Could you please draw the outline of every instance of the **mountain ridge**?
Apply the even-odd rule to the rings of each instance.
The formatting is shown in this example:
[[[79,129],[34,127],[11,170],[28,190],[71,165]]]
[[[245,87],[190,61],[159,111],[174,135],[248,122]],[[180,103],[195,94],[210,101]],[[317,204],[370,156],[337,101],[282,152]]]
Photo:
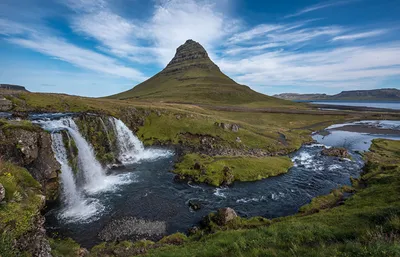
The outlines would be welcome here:
[[[277,94],[273,96],[275,97],[287,100],[293,100],[291,101],[298,100],[306,101],[325,100],[364,100],[387,101],[400,101],[400,90],[393,88],[381,88],[383,89],[363,90],[355,90],[343,91],[339,93],[334,95],[320,94],[308,94],[288,93]]]
[[[292,103],[256,92],[249,87],[244,85],[240,85],[223,73],[220,69],[209,57],[203,46],[197,42],[190,39],[177,48],[175,55],[165,68],[152,77],[129,90],[115,95],[109,96],[109,98],[125,100],[133,99],[137,100],[204,104],[219,104],[228,105],[249,104],[260,101],[262,105],[282,105],[294,105]]]

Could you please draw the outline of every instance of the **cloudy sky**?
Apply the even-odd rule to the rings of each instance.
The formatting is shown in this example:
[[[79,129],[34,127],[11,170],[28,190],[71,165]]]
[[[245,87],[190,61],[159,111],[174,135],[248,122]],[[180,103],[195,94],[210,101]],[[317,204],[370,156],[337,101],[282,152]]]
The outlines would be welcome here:
[[[173,56],[177,47],[189,39],[200,42],[207,50],[213,61],[227,74],[240,83],[245,84],[262,93],[271,94],[286,92],[310,93],[314,92],[335,93],[348,89],[400,88],[400,0],[337,0],[333,1],[297,0],[268,1],[224,0],[21,0],[0,0],[0,83],[11,83],[24,85],[31,91],[64,93],[89,96],[103,96],[129,89],[161,70]]]

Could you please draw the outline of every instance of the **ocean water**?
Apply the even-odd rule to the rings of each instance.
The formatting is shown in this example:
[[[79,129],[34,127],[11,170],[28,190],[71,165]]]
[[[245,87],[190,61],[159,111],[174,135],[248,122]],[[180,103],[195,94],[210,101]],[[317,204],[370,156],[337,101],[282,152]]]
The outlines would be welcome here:
[[[329,105],[348,106],[364,107],[381,108],[399,110],[400,110],[400,102],[379,102],[359,101],[313,101],[312,104],[325,104]]]

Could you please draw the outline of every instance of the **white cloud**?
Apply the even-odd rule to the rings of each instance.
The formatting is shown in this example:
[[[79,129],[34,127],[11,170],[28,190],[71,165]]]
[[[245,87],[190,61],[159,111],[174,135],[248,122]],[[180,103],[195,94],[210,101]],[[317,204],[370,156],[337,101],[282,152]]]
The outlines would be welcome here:
[[[87,69],[99,72],[118,76],[128,78],[139,81],[145,78],[142,73],[134,69],[118,64],[115,59],[103,55],[95,52],[78,47],[72,44],[68,43],[61,39],[49,37],[35,37],[27,39],[17,38],[9,38],[8,41],[26,48],[28,48],[52,57],[64,61],[68,62],[76,66]]]
[[[330,87],[334,86],[341,87],[346,84],[362,84],[366,81],[386,78],[392,76],[400,75],[400,45],[398,41],[392,44],[385,44],[372,47],[348,47],[318,51],[307,53],[297,53],[281,51],[270,52],[238,60],[231,58],[225,58],[217,61],[221,69],[231,75],[240,82],[252,85],[275,86],[281,85]]]
[[[228,39],[228,42],[233,43],[237,43],[245,41],[252,40],[257,37],[263,36],[269,32],[270,32],[283,28],[283,26],[282,25],[268,24],[261,24],[249,30],[244,32],[238,33],[234,35]]]
[[[299,16],[303,14],[326,8],[331,7],[348,4],[354,2],[354,0],[348,0],[346,1],[333,1],[322,3],[321,3],[307,7],[293,14],[288,15],[283,18],[290,18]]]
[[[116,76],[128,78],[137,81],[145,80],[145,76],[139,71],[123,65],[119,63],[113,58],[101,54],[94,51],[82,48],[77,46],[57,37],[41,33],[33,29],[19,23],[5,20],[0,20],[0,33],[7,36],[6,40],[12,43],[44,54],[49,56],[72,64],[78,67]]]
[[[156,6],[154,14],[148,25],[148,30],[154,39],[157,50],[156,52],[159,57],[160,62],[164,65],[168,63],[173,56],[177,47],[182,44],[188,39],[192,39],[201,43],[209,52],[216,45],[226,36],[236,29],[236,24],[235,20],[229,19],[215,9],[215,5],[206,3],[205,1],[198,1],[190,0],[186,1],[178,0],[164,1],[161,5]]]
[[[359,33],[352,34],[339,36],[335,37],[332,39],[333,41],[342,40],[354,40],[378,36],[389,32],[389,30],[386,30],[382,29],[380,30],[375,30],[367,32]]]

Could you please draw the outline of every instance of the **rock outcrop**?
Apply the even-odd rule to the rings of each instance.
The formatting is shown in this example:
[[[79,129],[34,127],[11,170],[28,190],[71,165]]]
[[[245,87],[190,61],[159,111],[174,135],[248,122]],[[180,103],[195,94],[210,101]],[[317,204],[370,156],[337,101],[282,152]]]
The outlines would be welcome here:
[[[19,166],[25,167],[31,174],[42,186],[45,194],[48,200],[55,200],[58,196],[58,188],[59,184],[58,179],[58,174],[60,169],[60,165],[56,160],[52,151],[51,140],[50,134],[37,127],[31,125],[25,125],[17,123],[10,125],[14,127],[0,127],[0,154],[4,159],[12,162]]]
[[[199,43],[189,39],[182,45],[178,47],[175,56],[161,73],[165,74],[169,74],[193,68],[199,68],[209,70],[217,69],[219,71],[218,66],[213,63],[210,59],[206,51]]]
[[[223,226],[227,224],[229,222],[233,220],[238,216],[235,211],[231,208],[227,207],[229,208],[222,208],[218,210],[216,215],[214,218],[215,221],[218,225]]]
[[[162,221],[150,221],[129,217],[120,219],[116,220],[112,220],[99,234],[99,238],[105,241],[111,241],[131,239],[136,239],[134,240],[143,239],[161,239],[162,236],[166,234],[166,223]]]
[[[342,158],[350,158],[350,154],[348,153],[347,149],[343,148],[337,148],[333,147],[331,148],[326,148],[322,150],[321,154],[327,156],[332,156]]]
[[[51,257],[51,248],[48,240],[46,235],[46,231],[44,227],[45,218],[39,214],[34,218],[34,225],[32,229],[17,240],[16,244],[16,248],[17,248],[21,251],[25,252],[29,252],[32,256],[43,257]]]
[[[6,112],[12,109],[12,102],[8,100],[7,99],[0,96],[0,112]]]
[[[0,89],[10,90],[19,91],[27,91],[25,87],[23,86],[16,85],[10,84],[0,84]]]

